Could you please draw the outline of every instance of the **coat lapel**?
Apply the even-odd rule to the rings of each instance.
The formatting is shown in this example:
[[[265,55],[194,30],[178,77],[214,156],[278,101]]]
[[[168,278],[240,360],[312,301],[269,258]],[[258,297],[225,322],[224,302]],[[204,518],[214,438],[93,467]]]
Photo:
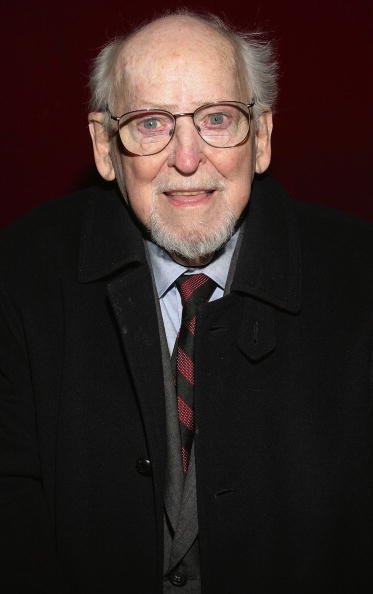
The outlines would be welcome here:
[[[301,304],[301,254],[298,227],[292,203],[279,185],[270,178],[265,178],[254,181],[243,230],[243,236],[234,276],[231,287],[231,291],[249,295],[259,301],[294,314],[299,312]]]
[[[108,295],[118,325],[127,364],[129,368],[142,413],[152,466],[154,481],[158,482],[158,487],[161,489],[164,465],[165,445],[165,426],[164,393],[161,352],[151,281],[149,275],[140,267],[124,273],[108,283]]]
[[[104,191],[100,189],[94,194],[85,214],[81,235],[79,278],[80,282],[89,283],[106,279],[107,285],[107,294],[117,325],[123,349],[125,362],[130,372],[142,415],[152,467],[156,495],[159,497],[158,504],[161,510],[165,452],[165,427],[164,392],[161,351],[156,312],[151,277],[145,255],[142,234],[130,212],[123,204],[123,200],[115,189]]]

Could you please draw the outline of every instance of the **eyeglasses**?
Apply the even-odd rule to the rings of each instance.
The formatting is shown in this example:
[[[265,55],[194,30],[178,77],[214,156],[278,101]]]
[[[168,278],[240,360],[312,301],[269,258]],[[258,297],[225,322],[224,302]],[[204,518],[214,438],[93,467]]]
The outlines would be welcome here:
[[[147,156],[159,153],[171,142],[175,132],[177,118],[184,117],[191,117],[198,134],[208,145],[218,148],[231,148],[243,144],[249,137],[251,117],[251,109],[255,102],[247,104],[235,101],[223,101],[202,105],[193,112],[174,114],[162,109],[145,109],[128,112],[120,116],[115,116],[107,109],[111,119],[117,122],[119,136],[124,149],[130,154],[140,156]]]

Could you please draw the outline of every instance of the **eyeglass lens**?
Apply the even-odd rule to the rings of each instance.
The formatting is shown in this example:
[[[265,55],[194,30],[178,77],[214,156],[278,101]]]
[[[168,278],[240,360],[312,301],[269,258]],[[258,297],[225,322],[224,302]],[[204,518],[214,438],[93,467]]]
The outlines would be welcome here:
[[[140,155],[149,155],[157,153],[167,146],[173,134],[177,119],[166,111],[155,110],[153,111],[140,111],[125,115],[119,122],[119,132],[123,145],[129,152]],[[224,103],[218,105],[204,106],[195,111],[193,118],[194,124],[199,134],[209,145],[222,148],[234,146],[241,143],[247,137],[250,123],[250,114],[238,106]]]

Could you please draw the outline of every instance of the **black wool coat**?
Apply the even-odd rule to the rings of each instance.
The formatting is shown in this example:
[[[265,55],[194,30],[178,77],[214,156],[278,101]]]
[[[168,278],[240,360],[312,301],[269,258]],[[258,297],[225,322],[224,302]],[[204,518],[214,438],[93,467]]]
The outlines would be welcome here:
[[[290,200],[272,179],[265,177],[254,182],[243,239],[230,294],[201,308],[196,346],[196,431],[195,442],[202,594],[366,594],[373,582],[372,467],[372,349],[373,245],[371,225],[334,212]],[[0,589],[7,594],[112,594],[116,593],[161,594],[163,560],[163,498],[165,455],[165,410],[160,343],[152,283],[139,230],[115,191],[95,188],[49,203],[2,231],[0,281]]]

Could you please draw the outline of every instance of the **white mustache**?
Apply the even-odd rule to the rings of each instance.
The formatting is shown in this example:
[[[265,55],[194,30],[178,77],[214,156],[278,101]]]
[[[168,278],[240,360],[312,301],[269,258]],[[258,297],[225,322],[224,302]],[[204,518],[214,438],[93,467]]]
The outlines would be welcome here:
[[[225,191],[225,184],[220,180],[213,179],[208,177],[209,178],[201,178],[197,179],[189,178],[178,181],[172,181],[158,182],[155,187],[154,190],[156,194],[161,193],[168,193],[178,191],[183,192],[183,191],[187,192],[199,190],[207,191],[207,192],[216,190]]]

